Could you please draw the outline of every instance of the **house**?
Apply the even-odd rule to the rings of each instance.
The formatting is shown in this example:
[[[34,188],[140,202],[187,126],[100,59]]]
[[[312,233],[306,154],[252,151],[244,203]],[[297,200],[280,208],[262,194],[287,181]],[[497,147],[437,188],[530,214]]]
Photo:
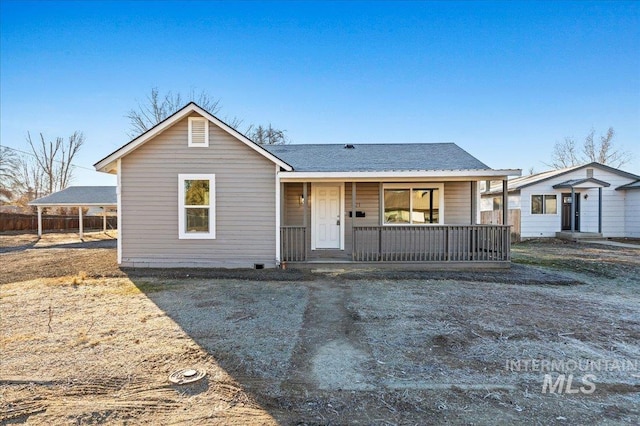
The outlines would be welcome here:
[[[119,234],[118,261],[123,266],[154,267],[276,267],[288,262],[419,262],[427,264],[503,266],[510,260],[508,228],[500,225],[479,225],[479,182],[489,179],[506,181],[507,177],[520,174],[520,170],[493,170],[454,144],[306,145],[261,146],[255,143],[194,103],[190,103],[165,120],[96,163],[97,171],[116,174]]]
[[[510,179],[507,184],[508,200],[508,208],[520,212],[520,235],[522,239],[541,237],[579,238],[610,237],[640,237],[640,219],[637,213],[640,209],[640,176],[597,162]],[[501,208],[500,202],[504,197],[502,184],[496,183],[483,192],[481,206],[483,211]]]

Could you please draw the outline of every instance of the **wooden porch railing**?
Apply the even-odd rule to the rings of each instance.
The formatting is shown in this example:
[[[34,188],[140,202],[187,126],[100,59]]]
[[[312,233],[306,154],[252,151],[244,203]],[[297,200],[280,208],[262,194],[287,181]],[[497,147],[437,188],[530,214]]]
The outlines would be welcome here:
[[[417,262],[438,261],[468,261],[472,262],[495,261],[510,261],[510,226],[500,225],[439,225],[435,226],[362,226],[353,228],[354,243],[353,248],[353,261]]]
[[[302,226],[282,226],[280,230],[281,254],[281,260],[294,262],[297,261],[305,261],[307,257],[306,228]]]

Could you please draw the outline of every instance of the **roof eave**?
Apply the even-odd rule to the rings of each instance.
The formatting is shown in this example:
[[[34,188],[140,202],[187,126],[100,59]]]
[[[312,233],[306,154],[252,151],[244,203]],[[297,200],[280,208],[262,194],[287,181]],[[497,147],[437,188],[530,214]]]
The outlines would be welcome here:
[[[359,171],[351,172],[347,171],[329,172],[298,171],[280,172],[279,176],[281,180],[296,180],[313,179],[340,180],[349,179],[353,180],[380,179],[396,179],[455,178],[472,178],[475,180],[484,180],[488,178],[496,178],[500,177],[505,178],[509,176],[521,176],[522,169],[502,169],[498,170],[490,169],[478,169],[476,170],[442,170],[408,171],[379,171],[365,172]]]

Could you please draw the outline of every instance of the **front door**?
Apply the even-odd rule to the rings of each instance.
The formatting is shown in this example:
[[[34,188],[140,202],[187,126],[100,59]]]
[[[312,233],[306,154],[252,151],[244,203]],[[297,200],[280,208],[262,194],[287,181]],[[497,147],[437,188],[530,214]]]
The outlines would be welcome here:
[[[314,210],[313,208],[314,234],[315,249],[339,249],[341,233],[340,214],[341,205],[340,200],[340,186],[336,185],[329,186],[327,185],[314,185],[313,189],[314,195]]]
[[[572,193],[562,193],[562,224],[561,229],[564,231],[571,231],[571,215]],[[580,230],[580,193],[575,193],[575,219],[574,230],[579,233]]]

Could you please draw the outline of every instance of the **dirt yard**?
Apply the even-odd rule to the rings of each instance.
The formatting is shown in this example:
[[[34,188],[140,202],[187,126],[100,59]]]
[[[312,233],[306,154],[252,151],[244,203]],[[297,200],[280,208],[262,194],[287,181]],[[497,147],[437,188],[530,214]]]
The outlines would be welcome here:
[[[295,271],[257,271],[121,270],[116,266],[114,235],[90,234],[81,243],[74,234],[48,235],[38,242],[34,236],[0,235],[0,316],[1,320],[0,421],[4,424],[380,424],[638,424],[640,412],[640,250],[555,242],[529,242],[513,246],[514,264],[510,271],[477,271],[473,273],[359,270],[316,273]],[[172,385],[168,374],[187,367],[206,371],[206,378],[191,385]]]

